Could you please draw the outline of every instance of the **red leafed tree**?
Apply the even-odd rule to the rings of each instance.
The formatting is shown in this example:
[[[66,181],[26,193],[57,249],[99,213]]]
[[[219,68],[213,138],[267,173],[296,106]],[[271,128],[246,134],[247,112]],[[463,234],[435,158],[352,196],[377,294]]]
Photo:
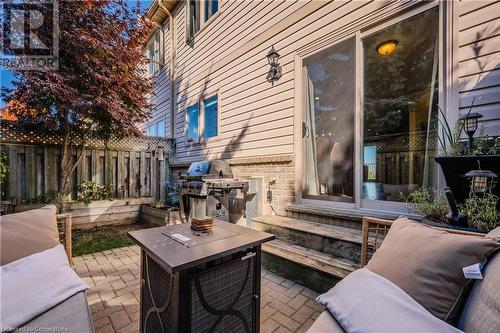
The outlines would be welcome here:
[[[85,148],[88,138],[108,139],[112,136],[122,136],[141,135],[135,124],[147,119],[150,106],[147,97],[152,87],[151,82],[140,69],[146,60],[143,53],[145,42],[152,27],[151,23],[140,17],[140,7],[128,7],[126,1],[115,0],[83,1],[66,0],[59,2],[59,69],[47,71],[14,71],[13,89],[3,89],[2,96],[6,102],[5,111],[17,117],[20,126],[36,126],[36,130],[45,130],[60,135],[62,139],[58,204],[62,208],[64,196],[69,193],[71,176],[82,159],[84,149],[78,149],[76,164],[72,159],[74,148]]]

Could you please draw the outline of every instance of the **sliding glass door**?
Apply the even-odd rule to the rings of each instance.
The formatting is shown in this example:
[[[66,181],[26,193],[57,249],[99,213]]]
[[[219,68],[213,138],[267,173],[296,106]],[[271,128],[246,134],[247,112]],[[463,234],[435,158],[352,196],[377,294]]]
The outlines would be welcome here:
[[[438,7],[429,10],[383,29],[362,39],[363,69],[363,106],[362,110],[363,128],[363,171],[362,198],[367,200],[404,201],[406,196],[420,186],[431,186],[434,179],[435,165],[432,159],[436,150],[436,133],[438,86]]]
[[[355,39],[351,38],[337,44],[320,53],[306,59],[303,66],[305,98],[305,120],[303,124],[304,179],[302,197],[319,198],[325,200],[348,202],[354,202],[354,126],[355,104]]]
[[[351,38],[342,41],[303,60],[303,70],[302,179],[302,198],[346,202],[357,206],[385,210],[383,202],[400,202],[411,192],[421,186],[432,186],[435,179],[436,166],[433,160],[436,150],[436,120],[438,96],[438,33],[439,11],[437,6],[370,33],[359,32]],[[359,119],[359,126],[355,126],[355,119]],[[356,146],[360,154],[355,154]],[[356,174],[359,181],[355,183]]]

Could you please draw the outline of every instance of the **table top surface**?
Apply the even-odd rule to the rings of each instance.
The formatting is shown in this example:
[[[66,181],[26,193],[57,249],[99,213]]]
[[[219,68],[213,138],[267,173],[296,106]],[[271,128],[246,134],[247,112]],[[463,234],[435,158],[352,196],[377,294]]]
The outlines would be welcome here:
[[[214,225],[211,232],[207,234],[200,234],[193,231],[190,227],[190,223],[166,226],[128,232],[128,234],[141,248],[144,251],[156,261],[167,269],[171,273],[175,273],[185,269],[190,268],[220,257],[231,254],[250,247],[259,245],[275,238],[274,235],[226,222],[215,220]]]

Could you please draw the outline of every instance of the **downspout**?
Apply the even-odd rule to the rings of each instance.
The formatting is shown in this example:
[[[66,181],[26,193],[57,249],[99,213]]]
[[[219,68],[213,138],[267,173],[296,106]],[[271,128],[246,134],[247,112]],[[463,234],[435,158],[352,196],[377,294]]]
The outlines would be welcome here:
[[[168,15],[169,19],[170,43],[171,44],[170,55],[170,102],[171,114],[170,121],[172,138],[175,138],[175,131],[174,127],[175,123],[175,81],[174,83],[175,77],[175,66],[174,68],[176,52],[175,34],[174,30],[175,28],[174,19],[172,14],[163,4],[163,0],[158,0],[158,4],[161,9]]]

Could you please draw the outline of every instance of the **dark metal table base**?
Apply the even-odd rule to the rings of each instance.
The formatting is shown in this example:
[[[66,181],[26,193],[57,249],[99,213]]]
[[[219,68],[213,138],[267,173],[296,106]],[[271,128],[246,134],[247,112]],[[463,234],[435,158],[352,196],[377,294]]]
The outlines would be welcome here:
[[[238,332],[251,333],[259,331],[260,296],[260,246],[254,246],[236,253],[218,258],[195,267],[184,270],[174,274],[170,274],[157,262],[145,252],[141,251],[141,332],[155,333],[160,332]]]

